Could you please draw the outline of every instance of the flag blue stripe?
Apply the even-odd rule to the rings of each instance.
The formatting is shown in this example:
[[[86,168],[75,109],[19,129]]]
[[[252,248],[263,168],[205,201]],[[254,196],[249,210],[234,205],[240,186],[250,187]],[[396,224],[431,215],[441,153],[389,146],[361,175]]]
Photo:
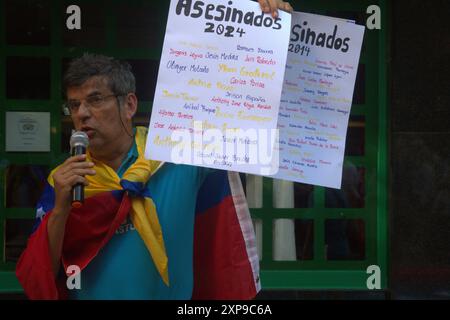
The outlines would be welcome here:
[[[231,195],[231,191],[229,185],[227,171],[221,170],[213,170],[205,179],[199,191],[198,195],[198,199],[196,209],[196,214],[202,213],[209,209],[218,205],[226,197]],[[211,192],[212,189],[215,192]]]

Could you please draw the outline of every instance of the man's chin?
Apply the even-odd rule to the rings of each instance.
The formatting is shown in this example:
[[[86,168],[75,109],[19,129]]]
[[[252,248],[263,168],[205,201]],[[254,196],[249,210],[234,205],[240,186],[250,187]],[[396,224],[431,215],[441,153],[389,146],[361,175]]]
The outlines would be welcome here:
[[[89,139],[89,151],[90,149],[91,153],[95,153],[95,151],[101,150],[102,147],[98,140],[94,137]]]

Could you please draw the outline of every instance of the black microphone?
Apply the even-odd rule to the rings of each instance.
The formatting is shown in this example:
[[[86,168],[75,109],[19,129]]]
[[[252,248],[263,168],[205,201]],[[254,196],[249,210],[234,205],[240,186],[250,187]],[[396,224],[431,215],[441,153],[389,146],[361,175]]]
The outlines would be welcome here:
[[[70,139],[71,155],[73,156],[85,154],[87,148],[89,144],[89,139],[86,133],[82,131],[77,131],[72,134]],[[78,182],[72,189],[72,208],[79,208],[83,205],[84,199],[84,185]]]

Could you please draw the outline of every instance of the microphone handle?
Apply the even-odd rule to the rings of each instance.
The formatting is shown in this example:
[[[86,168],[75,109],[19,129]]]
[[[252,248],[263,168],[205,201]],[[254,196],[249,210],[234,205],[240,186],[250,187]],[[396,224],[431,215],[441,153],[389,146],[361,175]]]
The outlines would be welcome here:
[[[80,183],[77,183],[72,189],[72,207],[75,208],[79,208],[83,205],[84,199],[84,185]],[[86,148],[82,145],[77,145],[73,147],[71,151],[73,157],[74,156],[84,154],[86,153]]]

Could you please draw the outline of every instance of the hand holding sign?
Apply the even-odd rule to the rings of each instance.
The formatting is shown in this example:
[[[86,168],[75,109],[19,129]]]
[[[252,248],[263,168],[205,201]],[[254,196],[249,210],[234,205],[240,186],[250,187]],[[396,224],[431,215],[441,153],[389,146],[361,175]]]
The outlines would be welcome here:
[[[258,0],[259,3],[263,12],[267,13],[271,13],[273,18],[277,18],[278,16],[278,10],[276,9],[280,9],[288,12],[292,12],[293,10],[292,6],[287,2],[280,0]]]

